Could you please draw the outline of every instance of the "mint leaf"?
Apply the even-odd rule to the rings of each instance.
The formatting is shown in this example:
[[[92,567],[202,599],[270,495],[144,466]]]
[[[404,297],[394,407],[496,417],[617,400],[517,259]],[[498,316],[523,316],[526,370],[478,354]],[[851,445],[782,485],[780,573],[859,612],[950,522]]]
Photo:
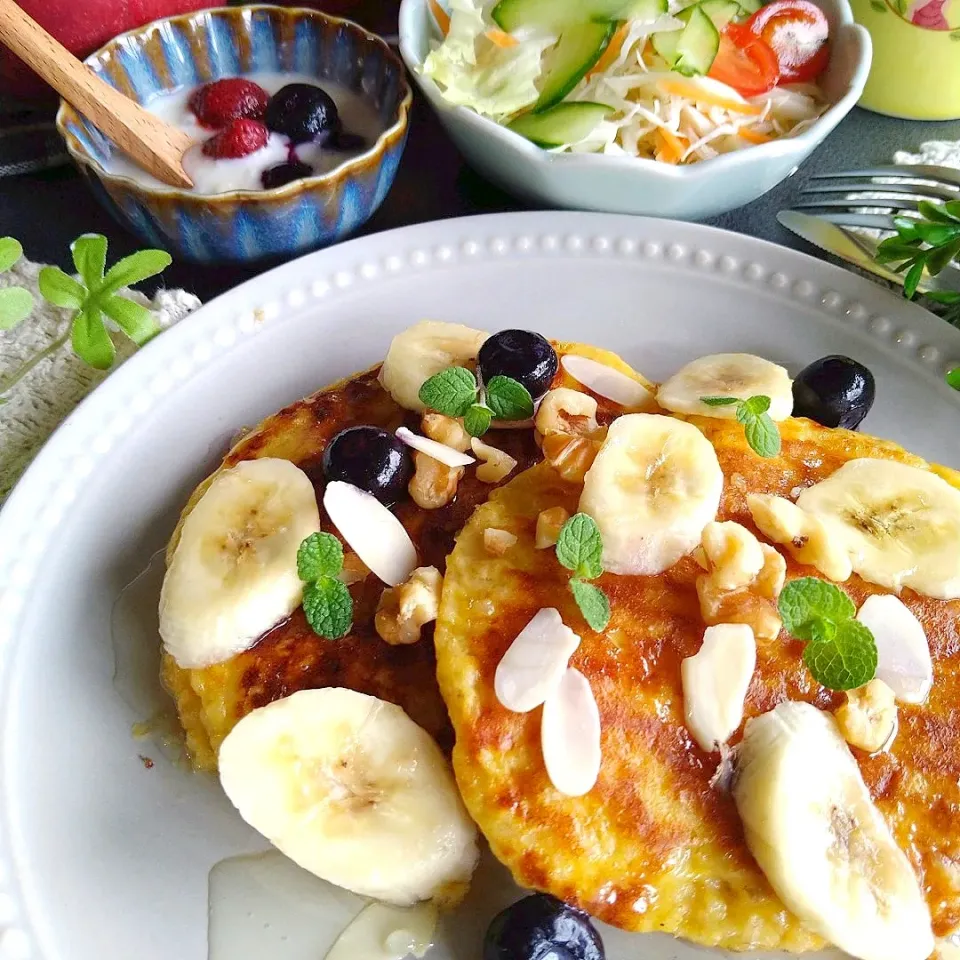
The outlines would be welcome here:
[[[711,407],[718,407],[727,406],[740,403],[741,401],[735,397],[709,396],[699,397],[701,403]]]
[[[33,298],[29,291],[21,287],[9,287],[0,290],[0,330],[7,330],[14,327],[31,313],[33,308]]]
[[[596,632],[601,632],[608,626],[610,618],[610,608],[608,599],[600,588],[575,577],[569,582],[575,600],[588,625]]]
[[[168,267],[172,261],[171,256],[163,250],[147,249],[133,254],[120,260],[107,272],[102,284],[95,292],[104,297],[116,293],[119,289],[133,285],[158,274]]]
[[[480,437],[484,435],[490,427],[492,419],[492,411],[484,405],[478,404],[474,404],[469,407],[464,416],[464,428],[471,437]]]
[[[470,370],[462,367],[451,367],[436,374],[424,382],[419,391],[419,399],[427,407],[449,417],[463,417],[476,400],[478,392],[476,378]]]
[[[337,537],[329,533],[317,532],[305,538],[298,549],[297,558],[297,569],[299,578],[305,582],[315,581],[325,577],[336,577],[343,568],[344,554],[342,545]]]
[[[872,680],[876,673],[878,658],[876,643],[871,631],[857,620],[849,619],[838,624],[834,640],[826,642],[809,643],[804,651],[804,660],[814,679],[823,686],[831,690],[842,691],[858,688]]]
[[[313,583],[307,584],[304,589],[303,606],[305,616],[310,626],[317,635],[332,640],[339,639],[348,633],[352,625],[353,609],[352,599],[348,589],[341,581],[325,575]]]
[[[91,306],[75,314],[71,329],[71,343],[76,354],[86,363],[96,369],[105,370],[111,366],[115,357],[114,345],[104,326],[100,310],[95,306]]]
[[[596,522],[588,514],[578,513],[565,522],[560,531],[556,547],[557,558],[561,565],[575,572],[578,577],[593,579],[601,575],[602,538]]]
[[[954,367],[946,375],[946,381],[949,386],[956,390],[960,390],[960,367]]]
[[[771,402],[769,396],[758,395],[739,402],[737,413],[737,418],[740,422],[745,423],[752,417],[757,417],[768,412]]]
[[[106,315],[115,322],[124,334],[140,347],[160,332],[160,327],[150,310],[124,297],[114,295],[100,301],[101,308]]]
[[[18,241],[11,237],[0,237],[0,273],[6,272],[15,265],[22,255],[23,251],[22,245]]]
[[[58,267],[47,266],[41,269],[38,278],[38,285],[41,295],[50,303],[59,307],[77,310],[81,309],[87,297],[87,291],[81,284]]]
[[[508,377],[501,375],[493,376],[485,386],[486,392],[486,402],[496,419],[510,421],[523,420],[532,417],[534,412],[534,403],[529,391],[520,383]]]
[[[778,456],[781,449],[781,439],[779,431],[775,423],[767,413],[762,413],[745,424],[745,437],[750,447],[761,457],[770,458]]]
[[[856,612],[855,604],[846,593],[834,584],[814,577],[806,577],[790,581],[783,588],[778,603],[778,609],[785,628],[791,635],[802,640],[823,640],[823,634],[814,635],[819,628],[814,624],[825,620],[837,624],[852,619]]]
[[[107,240],[105,236],[97,234],[89,234],[78,237],[71,246],[72,258],[76,269],[89,291],[95,291],[100,285],[104,277],[107,249]]]

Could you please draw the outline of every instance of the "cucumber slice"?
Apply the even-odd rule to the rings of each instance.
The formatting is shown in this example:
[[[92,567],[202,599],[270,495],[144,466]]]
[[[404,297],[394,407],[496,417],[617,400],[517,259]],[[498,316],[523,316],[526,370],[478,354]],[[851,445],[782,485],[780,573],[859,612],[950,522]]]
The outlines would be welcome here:
[[[742,13],[742,5],[736,0],[702,0],[699,6],[710,18],[717,30],[722,32],[725,27]]]
[[[523,27],[535,26],[558,32],[575,24],[579,25],[590,22],[606,22],[648,16],[648,11],[653,11],[651,20],[667,12],[667,0],[500,0],[492,11],[492,17],[501,29],[510,32]]]
[[[573,26],[562,32],[557,43],[546,55],[540,96],[535,106],[535,111],[543,111],[562,101],[574,88],[599,59],[608,45],[616,29],[615,23],[587,23]]]
[[[583,101],[583,102],[560,103],[553,107],[541,112],[523,114],[512,121],[508,128],[532,141],[539,146],[549,148],[579,141],[589,135],[601,121],[615,111],[603,104]]]
[[[764,0],[739,0],[739,4],[742,10],[742,15],[745,17],[749,17],[764,6]]]
[[[697,4],[680,12],[679,17],[687,21],[686,26],[681,30],[662,32],[653,35],[652,39],[655,50],[676,71],[687,76],[707,74],[719,50],[720,34],[710,17],[702,8],[703,4]]]
[[[618,8],[613,15],[607,18],[620,21],[629,20],[654,21],[669,12],[668,0],[630,0],[625,4],[622,0],[618,0]],[[594,19],[602,19],[598,17]]]

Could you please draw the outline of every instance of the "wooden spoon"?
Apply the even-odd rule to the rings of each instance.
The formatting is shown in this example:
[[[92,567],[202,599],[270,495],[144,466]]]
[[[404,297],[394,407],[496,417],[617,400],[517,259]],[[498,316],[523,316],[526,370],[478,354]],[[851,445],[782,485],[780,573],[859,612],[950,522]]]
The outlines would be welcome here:
[[[134,161],[159,180],[173,186],[189,188],[194,184],[182,167],[182,155],[194,143],[188,135],[151,113],[102,80],[32,19],[12,0],[0,0],[0,41],[25,62]]]

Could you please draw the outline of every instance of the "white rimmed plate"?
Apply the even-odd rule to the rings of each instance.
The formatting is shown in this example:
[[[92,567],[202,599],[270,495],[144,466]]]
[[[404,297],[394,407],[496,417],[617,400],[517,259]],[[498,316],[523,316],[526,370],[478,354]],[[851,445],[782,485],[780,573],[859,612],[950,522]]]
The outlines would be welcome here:
[[[865,427],[938,461],[960,467],[960,398],[943,383],[944,370],[960,364],[960,334],[936,318],[855,276],[783,248],[699,226],[605,215],[534,213],[449,221],[373,236],[295,261],[230,292],[151,344],[116,372],[73,414],[39,456],[0,514],[0,960],[200,960],[207,955],[208,907],[212,900],[212,960],[319,960],[358,903],[330,893],[272,858],[221,862],[266,846],[234,813],[212,777],[193,775],[165,759],[155,737],[136,742],[130,728],[164,703],[156,682],[156,602],[162,548],[189,491],[217,462],[234,432],[336,378],[382,359],[391,334],[420,318],[440,318],[491,329],[518,326],[614,348],[651,378],[660,379],[696,355],[733,349],[756,352],[796,370],[818,356],[841,351],[865,362],[878,378],[878,399]],[[433,955],[438,960],[475,960],[488,918],[512,893],[489,866],[469,907]],[[721,954],[664,938],[605,933],[610,960],[710,960]]]

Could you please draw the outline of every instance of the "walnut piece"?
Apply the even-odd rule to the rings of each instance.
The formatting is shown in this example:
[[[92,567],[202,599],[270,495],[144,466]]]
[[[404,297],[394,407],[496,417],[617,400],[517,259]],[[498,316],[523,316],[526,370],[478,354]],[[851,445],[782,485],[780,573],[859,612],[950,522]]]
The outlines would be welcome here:
[[[420,639],[422,626],[437,619],[443,579],[436,567],[417,567],[405,582],[395,587],[384,589],[375,616],[375,627],[378,635],[390,645],[405,645],[415,643]]]
[[[895,736],[897,728],[897,710],[894,691],[880,679],[874,679],[864,686],[847,692],[847,702],[837,709],[834,716],[842,734],[848,743],[868,753],[876,753],[888,747]]]
[[[752,494],[747,496],[747,506],[758,529],[769,539],[786,547],[796,561],[813,567],[830,580],[837,582],[847,581],[852,572],[852,565],[850,555],[839,532],[831,529],[823,519],[807,512],[787,499],[770,495]]]
[[[704,529],[701,546],[702,555],[697,558],[707,572],[697,578],[696,585],[703,620],[709,626],[729,623],[750,625],[757,638],[775,639],[781,631],[782,623],[776,609],[776,601],[785,582],[786,561],[774,548],[760,543],[754,535],[740,524],[729,522],[711,522]]]
[[[505,479],[517,465],[517,460],[502,450],[487,444],[477,438],[472,438],[471,443],[472,451],[481,463],[476,470],[476,476],[482,483],[498,483]]]
[[[584,393],[567,388],[557,388],[547,392],[540,402],[535,420],[535,428],[542,437],[552,433],[559,433],[575,436],[591,436],[596,433],[599,427],[596,417],[598,405],[595,399]]]
[[[483,536],[484,546],[488,553],[494,556],[503,556],[510,548],[516,544],[518,537],[511,532],[501,529],[490,527],[484,530]]]
[[[415,473],[408,485],[408,492],[417,505],[426,510],[438,509],[450,503],[456,495],[458,484],[464,472],[464,467],[452,468],[419,451],[414,451]]]
[[[460,452],[465,452],[470,448],[472,439],[463,426],[461,421],[450,418],[438,413],[428,412],[422,418],[421,427],[423,434],[430,439],[450,447]]]
[[[569,512],[561,506],[557,506],[541,511],[538,516],[536,525],[535,544],[535,549],[546,549],[555,546],[558,541],[560,530],[570,517]]]

